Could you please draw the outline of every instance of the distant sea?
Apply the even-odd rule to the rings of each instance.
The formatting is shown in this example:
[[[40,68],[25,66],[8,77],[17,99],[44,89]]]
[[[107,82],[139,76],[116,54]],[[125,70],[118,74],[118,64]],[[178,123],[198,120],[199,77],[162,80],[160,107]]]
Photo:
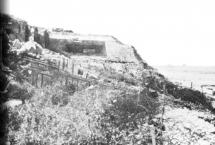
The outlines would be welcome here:
[[[195,89],[201,90],[201,85],[215,85],[215,66],[211,67],[193,66],[152,66],[155,68],[162,74],[171,81],[174,82],[180,83],[183,86],[187,87],[191,87],[191,82],[193,87]]]

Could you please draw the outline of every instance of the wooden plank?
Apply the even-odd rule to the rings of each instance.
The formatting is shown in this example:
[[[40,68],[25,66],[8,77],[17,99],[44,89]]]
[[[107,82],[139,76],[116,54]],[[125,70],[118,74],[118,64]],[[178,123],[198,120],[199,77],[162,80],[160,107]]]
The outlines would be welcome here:
[[[42,71],[48,71],[48,69],[39,67],[33,66],[31,66],[30,69],[32,69]]]
[[[52,77],[54,76],[41,72],[39,73],[43,75],[45,76]]]
[[[38,59],[25,58],[25,56],[23,59],[30,62],[41,63],[47,63],[44,61],[42,61]]]
[[[50,68],[58,70],[58,68],[54,66],[46,65],[42,64],[42,67],[41,64],[32,63],[33,65],[32,66],[34,67],[43,69],[48,70],[48,68]]]
[[[31,63],[36,65],[40,65],[53,68],[58,69],[58,66],[56,65],[51,65],[46,62],[38,60],[33,60],[27,59],[27,61],[31,62]],[[24,57],[24,59],[25,59],[25,58]]]
[[[38,62],[34,62],[36,63],[31,63],[32,77],[32,84],[38,86],[38,75],[41,75],[41,81],[40,86],[42,87],[44,83],[44,76],[47,76],[51,78],[52,81],[52,77],[54,79],[52,75],[50,74],[48,74],[41,71],[48,71],[45,67],[41,67],[40,65],[45,66],[51,66],[49,65],[44,64],[46,65],[42,64]],[[68,81],[71,80],[72,80],[72,84],[75,80],[76,82],[77,90],[79,90],[79,83],[84,82],[86,86],[87,85],[90,86],[92,82],[96,81],[95,80],[84,78],[77,75],[71,74],[66,73],[66,74],[62,72],[61,74],[65,77],[65,84],[68,85]],[[60,68],[60,61],[59,63],[58,62]],[[73,69],[74,67],[74,62],[73,64]],[[65,61],[64,62],[65,64]]]
[[[68,74],[68,78],[70,78],[78,80],[85,82],[91,82],[95,80],[92,80],[80,77],[79,76],[70,74],[69,76]]]

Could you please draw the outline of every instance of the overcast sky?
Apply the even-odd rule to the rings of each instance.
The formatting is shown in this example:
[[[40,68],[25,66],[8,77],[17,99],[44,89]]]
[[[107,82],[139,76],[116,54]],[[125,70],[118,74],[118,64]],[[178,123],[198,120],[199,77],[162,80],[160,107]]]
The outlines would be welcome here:
[[[165,65],[169,64],[174,65],[213,65],[215,66],[215,0],[141,0],[8,0],[8,12],[13,15],[28,21],[29,24],[51,28],[54,27],[60,27],[73,30],[74,32],[86,34],[106,34],[115,36],[121,41],[126,44],[133,45],[141,56],[145,60],[151,65]]]

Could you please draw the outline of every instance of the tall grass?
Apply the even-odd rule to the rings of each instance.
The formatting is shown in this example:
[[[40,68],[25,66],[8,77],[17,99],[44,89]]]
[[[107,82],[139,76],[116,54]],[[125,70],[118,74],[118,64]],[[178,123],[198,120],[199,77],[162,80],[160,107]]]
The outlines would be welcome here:
[[[123,89],[117,89],[113,87],[101,86],[92,86],[82,91],[77,92],[72,95],[68,93],[64,87],[56,83],[54,86],[41,89],[34,88],[30,98],[22,105],[15,109],[10,111],[8,129],[10,141],[20,145],[25,144],[90,144],[127,144],[130,142],[141,144],[150,140],[150,136],[148,132],[149,128],[147,125],[147,118],[156,114],[159,106],[156,99],[150,98],[147,94],[141,93],[137,90],[126,87]]]

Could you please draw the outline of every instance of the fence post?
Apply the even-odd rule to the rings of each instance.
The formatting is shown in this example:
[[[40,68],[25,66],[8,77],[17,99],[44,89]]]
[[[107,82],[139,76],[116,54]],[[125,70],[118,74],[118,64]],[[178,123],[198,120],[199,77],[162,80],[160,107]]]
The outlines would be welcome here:
[[[79,82],[77,78],[77,92],[79,90],[78,87]]]
[[[33,86],[34,84],[34,77],[35,73],[33,69],[32,71],[32,73],[31,80]]]
[[[41,88],[43,85],[43,74],[41,74]]]
[[[203,98],[203,85],[201,85],[201,94]]]
[[[67,87],[68,83],[68,76],[65,77],[66,81],[65,79],[65,84]]]
[[[38,82],[37,84],[38,78],[38,72],[35,73],[36,77],[35,75],[36,79],[35,77],[35,83],[36,85],[34,86],[38,87]]]
[[[63,56],[63,71],[65,67],[65,58]]]
[[[156,140],[155,129],[153,125],[150,129],[150,131],[152,139],[152,145],[156,145]]]
[[[58,61],[58,72],[60,69],[60,61]]]
[[[74,62],[72,62],[72,74],[74,74]]]

